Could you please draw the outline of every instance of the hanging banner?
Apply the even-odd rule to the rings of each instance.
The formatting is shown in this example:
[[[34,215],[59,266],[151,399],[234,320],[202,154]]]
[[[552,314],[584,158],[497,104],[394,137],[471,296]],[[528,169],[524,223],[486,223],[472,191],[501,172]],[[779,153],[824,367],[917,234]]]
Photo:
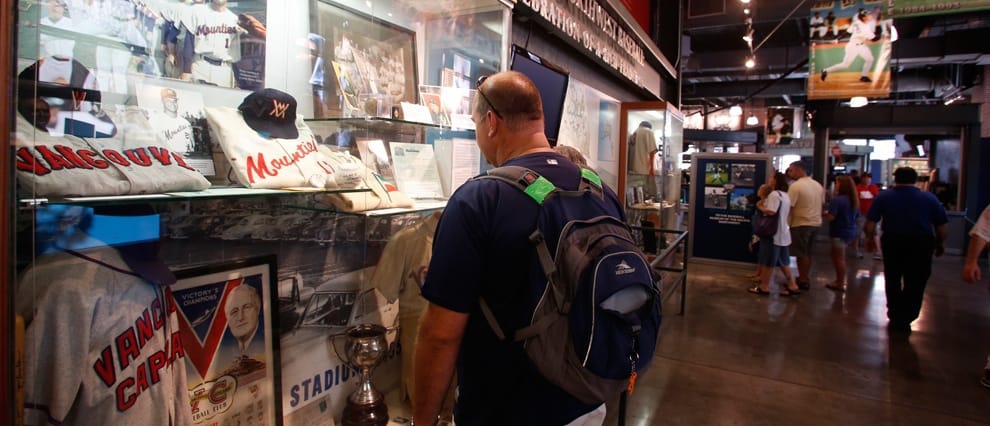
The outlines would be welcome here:
[[[767,181],[770,157],[765,154],[699,154],[692,155],[690,215],[690,245],[692,258],[705,261],[743,263],[756,263],[756,254],[748,248],[753,235],[752,218],[756,206],[758,188]]]
[[[892,17],[901,18],[915,16],[945,14],[966,12],[990,9],[990,0],[893,0],[890,12]]]
[[[845,99],[853,96],[888,97],[890,93],[890,78],[891,38],[894,33],[891,17],[886,13],[887,4],[860,0],[826,0],[813,3],[811,9],[812,15],[809,20],[810,36],[808,99]]]

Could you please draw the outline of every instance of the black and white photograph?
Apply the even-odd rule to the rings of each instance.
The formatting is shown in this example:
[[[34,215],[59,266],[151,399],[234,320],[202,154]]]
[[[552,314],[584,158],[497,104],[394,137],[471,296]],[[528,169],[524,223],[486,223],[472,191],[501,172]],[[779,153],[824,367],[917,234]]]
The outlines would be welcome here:
[[[728,209],[728,194],[724,187],[705,187],[704,207],[712,209]]]
[[[189,165],[205,176],[211,176],[216,173],[212,158],[209,131],[204,111],[204,101],[201,93],[193,91],[150,84],[138,84],[136,92],[138,105],[145,111],[155,135],[156,141],[171,151],[183,154]]]
[[[733,163],[731,166],[731,178],[730,182],[737,186],[748,187],[752,187],[754,184],[756,164],[745,164]]]

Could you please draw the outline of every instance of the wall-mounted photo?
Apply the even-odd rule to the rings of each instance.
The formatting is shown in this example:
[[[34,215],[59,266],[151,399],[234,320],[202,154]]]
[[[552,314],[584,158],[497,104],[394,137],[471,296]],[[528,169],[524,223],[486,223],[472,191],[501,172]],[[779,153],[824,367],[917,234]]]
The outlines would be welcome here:
[[[751,187],[754,185],[755,172],[756,164],[743,164],[733,163],[731,166],[731,182],[738,186]]]
[[[707,163],[705,170],[705,185],[722,185],[730,181],[730,175],[729,177],[730,168],[729,164],[721,163]]]
[[[317,2],[319,34],[314,34],[318,40],[319,52],[314,58],[314,76],[322,74],[322,81],[312,80],[313,88],[317,95],[314,99],[317,118],[366,116],[379,117],[391,117],[393,106],[398,107],[401,102],[415,103],[417,98],[417,83],[415,61],[415,33],[406,29],[376,20],[341,6]],[[324,64],[331,63],[331,69],[317,69]]]
[[[40,44],[35,57],[46,57],[77,60],[96,74],[100,90],[111,93],[131,93],[127,84],[136,77],[170,78],[217,86],[253,90],[264,86],[267,2],[253,0],[229,3],[225,0],[208,0],[204,2],[178,2],[82,1],[46,0],[42,9],[38,28]],[[22,56],[33,52],[19,51]],[[22,26],[22,33],[29,30]]]
[[[729,210],[748,211],[755,206],[751,204],[752,194],[754,194],[754,190],[750,188],[735,188],[729,195]]]
[[[148,84],[137,84],[136,91],[138,105],[145,111],[157,142],[171,151],[182,153],[189,165],[207,177],[216,174],[212,158],[210,134],[204,111],[204,104],[202,94],[192,91]]]
[[[717,209],[728,209],[728,194],[723,187],[705,187],[704,208]]]

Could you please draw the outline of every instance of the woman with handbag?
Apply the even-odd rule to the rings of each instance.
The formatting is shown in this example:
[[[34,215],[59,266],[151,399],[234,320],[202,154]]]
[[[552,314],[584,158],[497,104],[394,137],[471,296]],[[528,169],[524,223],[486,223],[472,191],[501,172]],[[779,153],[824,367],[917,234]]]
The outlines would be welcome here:
[[[844,292],[846,288],[846,247],[852,243],[856,236],[856,219],[859,214],[859,197],[854,182],[850,176],[840,176],[836,178],[835,193],[824,215],[825,219],[829,221],[830,253],[836,276],[834,281],[825,286],[830,289],[839,292]]]
[[[749,292],[762,295],[770,295],[769,287],[774,267],[779,268],[787,281],[785,288],[780,294],[789,296],[801,294],[790,268],[790,259],[788,247],[791,243],[791,237],[788,222],[791,202],[787,194],[787,180],[783,173],[777,172],[771,177],[769,194],[761,191],[761,199],[756,205],[760,213],[755,219],[755,232],[760,238],[760,245],[758,255],[758,264],[761,269],[760,282],[757,286],[749,288]]]

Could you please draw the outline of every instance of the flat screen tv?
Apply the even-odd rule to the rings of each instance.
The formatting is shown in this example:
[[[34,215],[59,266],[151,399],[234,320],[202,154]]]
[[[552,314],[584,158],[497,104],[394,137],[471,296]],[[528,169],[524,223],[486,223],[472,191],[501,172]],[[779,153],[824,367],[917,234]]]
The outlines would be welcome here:
[[[538,89],[542,99],[545,123],[545,134],[551,145],[556,147],[563,110],[563,106],[568,85],[569,76],[568,72],[521,47],[514,45],[510,69],[524,74],[532,80]]]

